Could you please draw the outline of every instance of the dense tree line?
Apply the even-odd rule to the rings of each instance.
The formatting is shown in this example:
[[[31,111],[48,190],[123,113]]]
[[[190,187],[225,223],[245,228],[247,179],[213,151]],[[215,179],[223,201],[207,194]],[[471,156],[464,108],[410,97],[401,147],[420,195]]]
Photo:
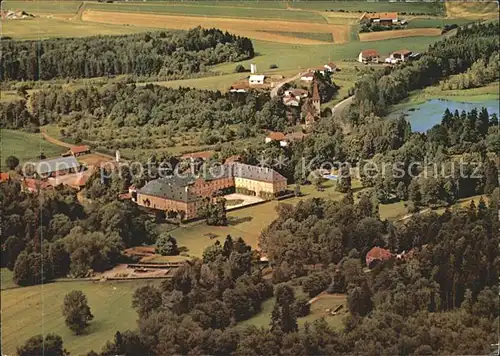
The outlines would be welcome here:
[[[134,204],[127,202],[113,201],[98,205],[94,203],[86,213],[78,201],[74,191],[67,188],[59,187],[51,191],[42,191],[39,195],[30,193],[22,192],[18,182],[5,182],[0,184],[0,195],[2,199],[1,211],[2,215],[2,267],[6,267],[14,271],[14,279],[17,284],[22,285],[38,284],[59,277],[73,276],[80,277],[88,275],[90,271],[102,271],[115,265],[121,257],[122,249],[129,246],[135,246],[142,243],[155,241],[156,235],[149,218],[140,212]]]
[[[217,244],[205,250],[203,262],[195,261],[180,268],[172,279],[163,283],[160,287],[148,286],[137,289],[132,303],[140,317],[136,329],[120,332],[98,353],[92,351],[87,355],[158,355],[181,354],[245,355],[252,354],[281,355],[321,355],[344,354],[372,355],[375,351],[380,354],[485,354],[490,352],[498,331],[499,307],[496,282],[498,275],[498,246],[496,235],[499,225],[497,217],[498,195],[488,206],[484,204],[446,212],[442,215],[432,214],[412,217],[406,224],[391,224],[381,221],[374,212],[360,220],[351,217],[364,210],[368,215],[368,204],[337,203],[318,199],[280,208],[278,220],[265,232],[265,250],[282,262],[279,266],[312,295],[326,286],[328,291],[347,294],[348,313],[340,330],[333,330],[323,318],[299,328],[297,320],[300,316],[294,284],[277,284],[274,291],[275,301],[268,327],[243,326],[236,324],[258,310],[255,306],[273,293],[269,282],[264,282],[252,261],[250,249],[243,244],[228,238],[223,245]],[[402,259],[393,259],[380,263],[368,274],[364,270],[365,249],[374,245],[385,247],[395,253],[407,252]],[[316,261],[324,268],[319,272],[306,272],[307,279],[297,279],[291,271],[299,265],[308,266]],[[321,250],[335,251],[330,241],[340,240],[346,239],[347,244],[340,256],[331,255]],[[279,249],[290,244],[294,262],[289,269],[283,262],[292,256],[281,256]],[[342,236],[344,228],[356,230]]]
[[[408,96],[410,91],[423,88],[437,83],[443,78],[464,72],[479,60],[489,61],[490,57],[499,50],[499,26],[497,22],[487,24],[475,24],[467,27],[459,28],[456,35],[442,40],[430,45],[427,51],[419,60],[408,62],[394,69],[388,68],[363,77],[355,85],[353,108],[348,115],[353,121],[357,121],[372,113],[383,115],[389,105],[397,103]]]
[[[488,60],[480,59],[473,64],[466,72],[452,77],[442,82],[440,87],[444,90],[452,90],[456,89],[459,90],[480,87],[499,79],[500,74],[500,55],[498,51],[492,54]]]
[[[48,80],[56,78],[86,78],[127,74],[142,76],[159,76],[166,79],[179,78],[194,73],[205,71],[207,66],[228,61],[238,61],[254,57],[254,50],[250,39],[230,34],[217,29],[204,29],[199,27],[186,31],[166,31],[116,36],[99,36],[79,38],[49,39],[41,41],[2,41],[2,54],[0,58],[0,81],[39,80]]]
[[[63,136],[78,141],[97,142],[110,149],[121,148],[157,148],[172,146],[179,133],[199,133],[201,144],[213,144],[252,136],[261,129],[283,130],[288,124],[283,103],[277,99],[270,99],[269,93],[253,91],[245,94],[235,93],[223,94],[217,91],[212,91],[182,88],[175,89],[152,85],[141,86],[118,84],[101,87],[91,86],[74,90],[54,88],[34,93],[30,100],[32,106],[28,110],[25,100],[0,104],[0,114],[3,128],[22,128],[36,130],[37,126],[49,123],[57,123]]]

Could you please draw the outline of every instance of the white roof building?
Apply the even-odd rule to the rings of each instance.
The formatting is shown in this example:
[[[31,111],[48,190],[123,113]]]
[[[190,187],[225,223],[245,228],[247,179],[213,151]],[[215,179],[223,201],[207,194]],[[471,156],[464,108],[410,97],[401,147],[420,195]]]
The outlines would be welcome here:
[[[249,85],[255,85],[264,84],[265,76],[266,75],[250,75],[249,80]]]

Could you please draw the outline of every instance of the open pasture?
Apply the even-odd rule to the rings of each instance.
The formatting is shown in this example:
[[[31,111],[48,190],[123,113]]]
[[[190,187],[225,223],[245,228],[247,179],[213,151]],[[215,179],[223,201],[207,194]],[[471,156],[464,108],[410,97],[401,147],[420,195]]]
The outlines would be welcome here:
[[[12,1],[8,0],[6,1],[2,1],[2,6],[3,10],[21,10],[35,15],[42,14],[52,14],[56,15],[63,14],[76,14],[79,8],[83,1],[44,1],[20,1],[14,0]]]
[[[234,18],[273,19],[277,19],[289,21],[300,21],[320,23],[324,23],[325,19],[320,15],[314,12],[304,11],[288,11],[284,9],[269,9],[260,7],[256,8],[252,7],[236,7],[229,4],[219,5],[207,5],[198,3],[195,5],[183,3],[136,3],[132,4],[124,3],[114,3],[110,4],[100,3],[90,3],[86,5],[86,9],[113,12],[126,12],[139,13],[168,14],[190,16]]]
[[[461,18],[478,19],[498,19],[498,12],[499,10],[497,1],[477,1],[473,2],[457,1],[445,1],[446,16],[449,17]]]
[[[86,354],[89,350],[99,351],[107,340],[112,340],[117,330],[136,329],[137,314],[131,306],[134,290],[148,283],[158,283],[158,281],[140,281],[122,282],[81,282],[83,281],[47,283],[42,286],[23,287],[2,291],[1,298],[2,324],[2,350],[5,354],[12,355],[16,354],[16,347],[32,336],[42,333],[55,333],[61,336],[64,343],[64,347],[74,355]],[[64,296],[72,290],[82,290],[86,295],[94,318],[86,332],[82,335],[74,335],[65,324],[61,309],[63,304]]]
[[[420,28],[441,28],[446,25],[450,25],[455,24],[461,26],[475,21],[473,19],[461,18],[413,18],[408,21],[407,29]]]
[[[116,35],[147,31],[148,27],[142,27],[126,26],[101,23],[89,23],[72,20],[64,20],[57,18],[37,17],[37,18],[22,20],[11,20],[3,21],[2,26],[2,35],[6,37],[10,37],[14,39],[28,39],[35,40],[52,38],[57,37],[83,37],[97,35]]]
[[[442,3],[438,2],[403,2],[375,1],[371,2],[365,1],[299,1],[295,2],[289,2],[290,8],[298,9],[324,11],[343,11],[356,13],[357,11],[361,15],[364,11],[371,12],[388,12],[411,13],[427,14],[436,16],[443,15],[444,11],[444,7]]]
[[[189,29],[198,26],[209,28],[214,27],[229,31],[244,36],[260,40],[296,44],[319,44],[324,43],[321,41],[284,35],[273,33],[263,31],[270,31],[287,32],[294,33],[299,28],[302,33],[333,33],[334,42],[341,43],[345,41],[349,34],[349,29],[347,25],[320,23],[311,23],[295,22],[276,20],[262,20],[236,19],[217,17],[193,17],[164,15],[141,13],[125,13],[90,10],[86,10],[82,15],[82,21],[89,22],[120,25],[131,25],[141,27],[147,26],[159,28],[180,29]]]
[[[40,134],[30,133],[16,130],[0,129],[0,145],[2,161],[0,163],[1,168],[4,169],[5,158],[12,155],[17,157],[21,163],[35,159],[42,153],[47,157],[57,156],[66,151],[64,147],[57,146],[44,140]]]

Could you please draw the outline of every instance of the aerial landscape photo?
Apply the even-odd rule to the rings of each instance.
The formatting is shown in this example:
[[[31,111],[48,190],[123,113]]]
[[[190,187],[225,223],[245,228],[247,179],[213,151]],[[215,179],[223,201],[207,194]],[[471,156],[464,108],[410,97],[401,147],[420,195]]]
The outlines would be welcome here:
[[[317,355],[500,355],[500,130],[500,33],[498,1],[405,0],[98,0],[1,0],[0,59],[0,218],[1,285],[0,356],[24,356]]]

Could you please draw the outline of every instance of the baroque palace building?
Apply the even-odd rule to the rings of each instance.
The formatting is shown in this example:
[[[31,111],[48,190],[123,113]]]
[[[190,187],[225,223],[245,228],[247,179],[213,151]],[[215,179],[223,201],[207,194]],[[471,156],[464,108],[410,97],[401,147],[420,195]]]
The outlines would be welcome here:
[[[197,218],[199,210],[203,205],[205,197],[211,198],[219,194],[226,194],[236,191],[244,194],[260,196],[265,199],[270,199],[285,191],[287,184],[286,178],[272,169],[239,163],[221,165],[215,172],[197,175],[189,174],[156,179],[149,182],[143,187],[138,190],[132,189],[132,200],[141,206],[164,211],[168,213],[174,213],[185,220]]]

